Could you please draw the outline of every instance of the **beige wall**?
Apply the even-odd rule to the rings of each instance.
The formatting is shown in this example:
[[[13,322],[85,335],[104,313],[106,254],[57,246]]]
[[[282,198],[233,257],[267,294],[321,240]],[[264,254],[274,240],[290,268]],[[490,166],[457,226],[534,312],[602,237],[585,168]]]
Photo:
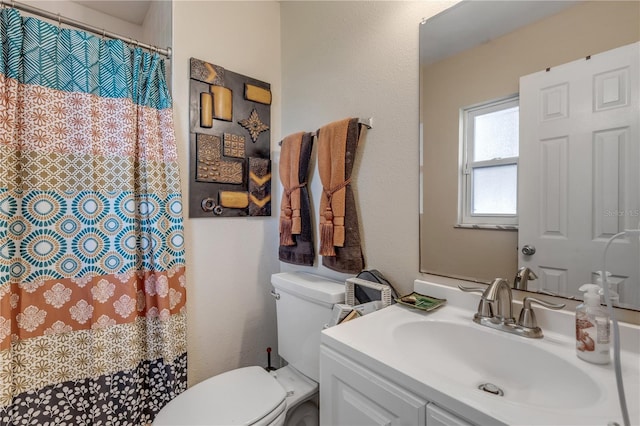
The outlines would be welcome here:
[[[276,346],[275,302],[270,295],[270,274],[278,272],[277,251],[278,238],[276,218],[241,218],[189,219],[185,217],[188,292],[187,301],[188,322],[189,384],[194,384],[212,375],[245,365],[266,365],[266,346]],[[175,125],[181,171],[183,198],[188,195],[189,95],[189,58],[194,57],[270,83],[273,95],[271,110],[271,137],[272,147],[280,139],[281,83],[280,6],[278,2],[218,2],[181,0],[173,3],[173,85]]]
[[[144,40],[153,45],[163,48],[171,45],[172,39],[172,5],[171,1],[152,1],[150,5],[142,25],[142,36]]]
[[[534,72],[639,40],[638,18],[640,14],[640,2],[589,2],[578,5],[537,23],[432,65],[422,71],[423,90],[424,164],[425,179],[421,261],[422,270],[445,275],[472,277],[489,280],[498,276],[512,279],[517,268],[517,232],[507,231],[456,229],[458,200],[459,118],[460,108],[517,93],[519,77]]]
[[[172,39],[172,1],[161,0],[152,2],[146,15],[142,27],[142,38],[147,43],[157,47],[165,49],[171,47]],[[167,81],[170,90],[172,90],[172,61],[165,61],[165,69]]]
[[[430,16],[455,2],[190,2],[181,0],[173,3],[174,107],[183,181],[183,193],[187,195],[188,142],[188,58],[192,56],[271,83],[273,95],[271,130],[273,170],[278,169],[279,149],[277,143],[284,135],[304,129],[313,130],[325,123],[350,115],[374,118],[374,128],[359,151],[361,165],[355,185],[365,237],[363,241],[368,267],[379,269],[397,284],[399,291],[410,292],[418,270],[418,221],[417,217],[418,181],[418,24],[423,17]],[[275,305],[270,295],[269,275],[280,270],[305,270],[342,279],[342,275],[321,267],[300,268],[277,261],[278,225],[275,214],[272,219],[186,219],[188,290],[188,319],[189,381],[192,385],[212,375],[240,366],[264,362],[264,347],[276,345]],[[279,210],[280,188],[277,173],[273,173],[273,213]],[[312,193],[320,194],[317,175],[312,181]]]
[[[69,18],[100,28],[105,28],[110,31],[120,35],[126,36],[143,42],[147,42],[143,36],[142,26],[131,23],[91,9],[80,4],[67,0],[41,0],[37,1],[31,0],[24,0],[18,2],[27,4]],[[20,13],[27,15],[24,11]]]
[[[373,129],[369,131],[357,154],[354,188],[361,225],[366,266],[378,269],[391,280],[401,293],[411,292],[418,270],[418,115],[419,95],[418,33],[420,21],[450,6],[453,2],[321,2],[282,2],[282,96],[283,136],[301,130],[312,131],[329,122],[347,117],[373,117]],[[321,188],[316,171],[310,182],[314,205],[318,207]],[[339,278],[344,277],[319,265],[305,270]],[[281,262],[282,270],[302,269]]]

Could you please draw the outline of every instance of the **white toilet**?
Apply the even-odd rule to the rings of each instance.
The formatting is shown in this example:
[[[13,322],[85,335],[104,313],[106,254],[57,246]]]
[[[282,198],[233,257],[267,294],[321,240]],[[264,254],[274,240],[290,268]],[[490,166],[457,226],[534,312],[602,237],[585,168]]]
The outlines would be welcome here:
[[[271,279],[276,300],[279,354],[288,362],[287,366],[271,372],[257,366],[236,369],[210,378],[188,389],[173,400],[160,411],[153,423],[154,426],[173,425],[257,425],[318,426],[317,400],[319,369],[320,331],[330,322],[334,303],[344,303],[344,284],[307,273],[296,272],[274,274]]]

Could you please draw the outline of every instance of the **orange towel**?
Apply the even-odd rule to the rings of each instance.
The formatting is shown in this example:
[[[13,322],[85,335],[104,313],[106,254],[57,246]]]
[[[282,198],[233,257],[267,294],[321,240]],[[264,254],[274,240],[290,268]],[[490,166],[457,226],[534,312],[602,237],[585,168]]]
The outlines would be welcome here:
[[[345,180],[345,159],[348,127],[351,119],[347,118],[323,126],[318,133],[318,169],[323,187],[323,191],[320,201],[320,256],[335,256],[334,246],[343,247],[345,238],[345,188],[351,180]]]
[[[302,186],[299,181],[299,163],[303,132],[299,132],[285,137],[282,143],[279,170],[280,179],[283,186],[280,217],[280,245],[287,246],[295,245],[292,236],[301,234],[300,199],[300,189]]]

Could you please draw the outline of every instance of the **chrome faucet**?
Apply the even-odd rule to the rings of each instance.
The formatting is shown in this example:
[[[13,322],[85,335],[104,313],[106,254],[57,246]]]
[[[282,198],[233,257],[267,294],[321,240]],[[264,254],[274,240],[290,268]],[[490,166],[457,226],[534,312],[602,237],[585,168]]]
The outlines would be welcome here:
[[[511,289],[507,281],[501,278],[496,278],[482,294],[482,299],[489,302],[495,306],[494,313],[494,317],[504,322],[515,322],[512,313],[512,294]]]
[[[536,274],[528,267],[521,267],[517,272],[514,279],[514,289],[521,290],[528,290],[528,280],[534,280],[538,278]]]
[[[477,312],[474,314],[473,321],[484,326],[529,338],[539,338],[543,337],[542,330],[537,326],[537,322],[531,305],[532,301],[551,309],[562,309],[566,304],[555,304],[530,297],[525,297],[523,303],[523,307],[518,321],[516,322],[512,314],[512,292],[507,280],[500,278],[496,278],[486,289],[482,288],[468,287],[457,285],[461,290],[467,292],[476,292],[482,294],[480,300]]]

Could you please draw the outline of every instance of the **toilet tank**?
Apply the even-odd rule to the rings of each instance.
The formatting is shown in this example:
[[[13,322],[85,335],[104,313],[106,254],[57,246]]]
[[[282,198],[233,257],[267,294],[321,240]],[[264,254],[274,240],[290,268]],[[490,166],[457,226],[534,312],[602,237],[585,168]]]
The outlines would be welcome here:
[[[272,284],[277,294],[276,298],[278,341],[278,354],[297,370],[314,381],[319,382],[319,366],[320,334],[326,324],[330,322],[332,315],[332,311],[334,303],[344,303],[345,293],[345,284],[312,274],[300,272],[286,272],[272,275]]]

